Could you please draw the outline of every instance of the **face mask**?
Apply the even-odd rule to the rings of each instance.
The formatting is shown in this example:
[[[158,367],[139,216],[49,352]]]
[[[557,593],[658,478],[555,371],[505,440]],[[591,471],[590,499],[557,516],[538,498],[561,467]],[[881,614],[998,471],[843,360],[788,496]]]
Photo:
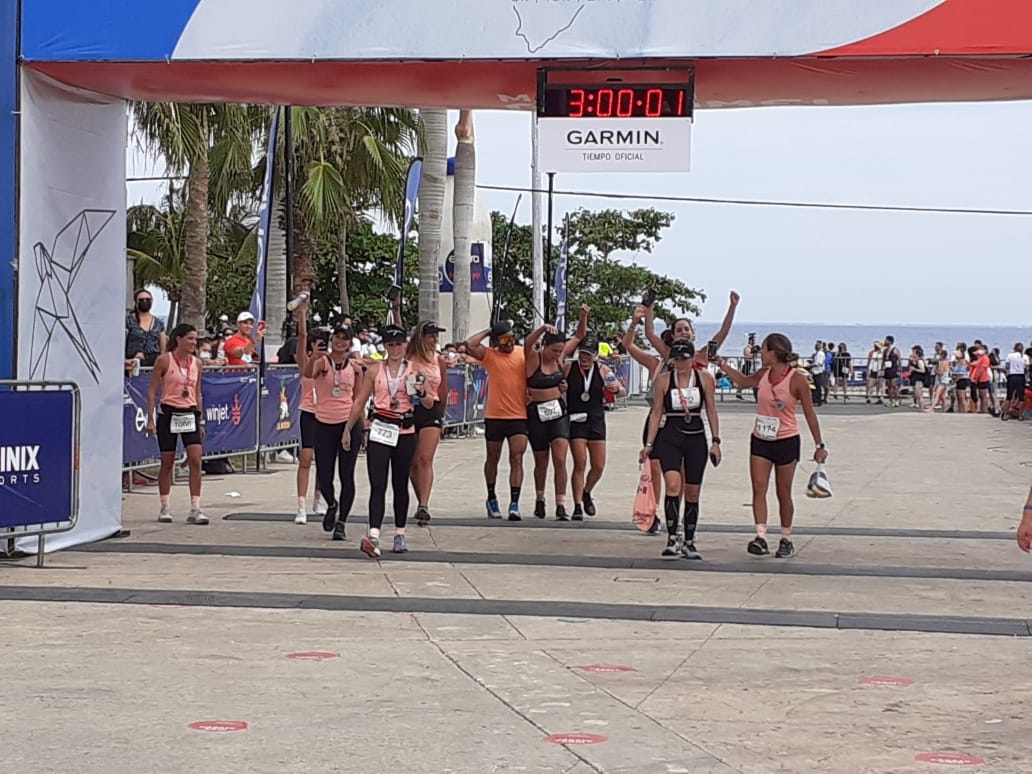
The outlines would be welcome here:
[[[200,359],[205,360],[210,360],[212,355],[210,351],[202,351],[199,355]]]
[[[149,312],[152,307],[152,299],[139,299],[136,303],[137,311],[144,312]]]

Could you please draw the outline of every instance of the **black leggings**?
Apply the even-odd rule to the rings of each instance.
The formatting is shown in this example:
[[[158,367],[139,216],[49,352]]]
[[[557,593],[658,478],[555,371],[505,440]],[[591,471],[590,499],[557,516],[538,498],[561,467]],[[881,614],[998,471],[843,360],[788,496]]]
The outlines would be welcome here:
[[[409,480],[417,442],[416,434],[401,434],[397,446],[393,447],[371,441],[368,445],[366,455],[370,486],[369,509],[369,527],[375,529],[381,529],[385,516],[388,472],[389,466],[393,493],[394,522],[396,528],[405,528],[409,503]]]
[[[338,516],[339,521],[343,522],[347,520],[355,499],[355,489],[354,476],[357,459],[363,436],[363,429],[360,423],[352,428],[350,452],[343,449],[342,440],[346,423],[328,424],[317,421],[314,446],[317,479],[320,492],[327,506],[338,502],[334,489],[334,478],[335,468],[339,475],[341,487]]]

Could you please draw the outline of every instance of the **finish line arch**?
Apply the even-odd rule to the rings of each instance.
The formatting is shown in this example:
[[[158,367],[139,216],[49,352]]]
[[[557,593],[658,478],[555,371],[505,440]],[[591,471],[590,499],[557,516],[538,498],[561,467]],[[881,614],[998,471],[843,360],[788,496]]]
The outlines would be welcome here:
[[[126,104],[131,99],[321,105],[374,105],[533,110],[537,69],[547,64],[694,67],[697,108],[773,105],[844,105],[1032,98],[1032,5],[1023,0],[802,0],[775,4],[760,0],[485,0],[463,4],[448,0],[309,0],[295,4],[273,0],[23,0],[0,7],[0,245],[0,378],[74,380],[82,387],[81,510],[77,529],[47,544],[53,548],[104,538],[120,530],[124,297]]]

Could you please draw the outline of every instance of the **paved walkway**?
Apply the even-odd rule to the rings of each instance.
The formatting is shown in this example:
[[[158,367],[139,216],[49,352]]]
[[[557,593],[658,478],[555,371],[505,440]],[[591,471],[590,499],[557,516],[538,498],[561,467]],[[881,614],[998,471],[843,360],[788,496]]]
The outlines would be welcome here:
[[[349,542],[330,542],[318,523],[293,525],[293,466],[277,464],[270,473],[205,478],[205,499],[212,526],[186,526],[186,487],[174,489],[177,524],[156,524],[157,494],[151,487],[124,496],[126,537],[50,556],[46,570],[36,570],[31,559],[0,564],[0,649],[9,668],[0,715],[4,762],[11,771],[52,772],[497,772],[934,772],[970,759],[974,771],[1028,772],[1032,758],[1029,708],[1032,563],[1012,542],[1032,463],[1031,427],[1024,423],[835,406],[823,413],[835,497],[821,502],[802,497],[806,474],[797,476],[797,556],[789,561],[749,557],[748,404],[722,408],[725,462],[707,473],[699,542],[704,562],[659,561],[662,538],[644,536],[628,525],[644,409],[634,407],[610,415],[609,470],[597,493],[599,517],[583,524],[487,522],[482,512],[481,441],[447,441],[439,455],[432,528],[409,527],[410,554],[371,561],[357,551],[367,489],[362,485]],[[247,723],[235,731],[193,730],[199,720]]]

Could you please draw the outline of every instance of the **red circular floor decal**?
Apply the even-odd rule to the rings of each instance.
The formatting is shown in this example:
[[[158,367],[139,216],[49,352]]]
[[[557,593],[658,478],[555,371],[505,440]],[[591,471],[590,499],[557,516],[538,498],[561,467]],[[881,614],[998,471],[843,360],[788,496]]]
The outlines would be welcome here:
[[[243,721],[207,720],[190,723],[189,728],[200,731],[211,732],[229,732],[245,730],[248,728],[248,724]]]
[[[318,661],[332,659],[338,657],[338,654],[329,652],[299,652],[297,653],[291,653],[287,655],[287,658],[293,660],[301,660]]]
[[[608,737],[600,735],[572,733],[574,734],[553,734],[546,737],[545,741],[555,744],[566,745],[587,745],[604,743],[608,741]]]
[[[986,763],[983,759],[966,754],[945,752],[929,752],[916,755],[916,760],[920,762],[947,765],[980,765]]]
[[[592,664],[588,665],[578,666],[575,668],[586,672],[607,673],[619,673],[636,671],[633,667],[625,665],[605,664]]]
[[[911,685],[915,682],[907,678],[891,676],[868,676],[860,678],[860,683],[863,684],[881,686],[894,686],[903,687]]]

